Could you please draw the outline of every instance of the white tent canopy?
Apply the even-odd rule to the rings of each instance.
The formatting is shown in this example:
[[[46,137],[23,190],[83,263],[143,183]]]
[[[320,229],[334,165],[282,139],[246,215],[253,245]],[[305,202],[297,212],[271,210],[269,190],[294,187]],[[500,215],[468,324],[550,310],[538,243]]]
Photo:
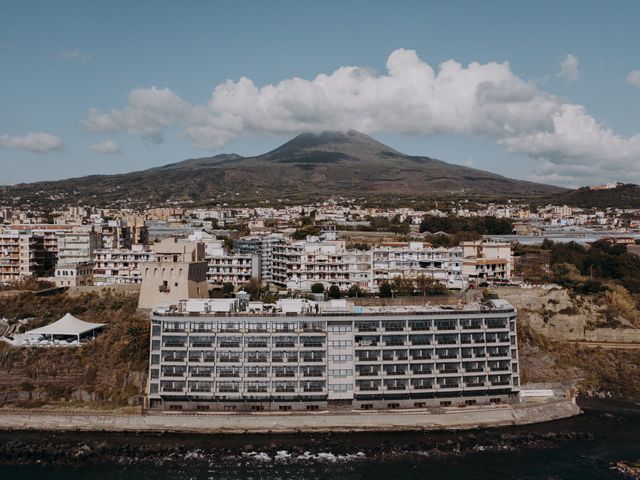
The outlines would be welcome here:
[[[74,336],[79,337],[83,334],[100,329],[107,324],[100,324],[87,322],[79,319],[68,313],[66,315],[57,321],[46,326],[28,331],[25,335],[29,337],[38,336]]]

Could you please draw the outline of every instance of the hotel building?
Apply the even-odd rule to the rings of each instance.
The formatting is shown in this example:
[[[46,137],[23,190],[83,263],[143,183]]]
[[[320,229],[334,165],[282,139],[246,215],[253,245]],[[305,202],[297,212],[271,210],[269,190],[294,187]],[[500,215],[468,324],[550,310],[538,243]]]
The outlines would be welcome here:
[[[154,309],[151,314],[151,340],[148,402],[151,409],[252,411],[269,410],[315,410],[327,408],[384,409],[477,404],[508,401],[517,394],[519,387],[516,311],[507,301],[497,300],[455,308],[437,307],[355,307],[344,300],[317,303],[301,299],[285,299],[272,306],[238,299],[193,299]]]

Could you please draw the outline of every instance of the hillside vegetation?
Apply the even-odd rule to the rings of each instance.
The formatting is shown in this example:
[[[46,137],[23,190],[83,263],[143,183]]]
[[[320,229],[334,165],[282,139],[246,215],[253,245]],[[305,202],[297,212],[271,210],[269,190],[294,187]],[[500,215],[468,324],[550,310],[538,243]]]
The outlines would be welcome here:
[[[0,298],[0,315],[9,319],[36,318],[28,323],[29,329],[47,324],[58,319],[68,312],[86,321],[108,324],[105,332],[94,341],[80,348],[16,348],[0,342],[0,405],[35,407],[45,404],[55,404],[88,405],[107,408],[139,404],[143,399],[148,361],[149,335],[149,324],[147,318],[136,313],[137,299],[136,295],[113,294],[108,291],[102,294],[92,293],[74,297],[62,294],[52,297],[38,297],[31,293],[24,293],[16,296]]]
[[[560,193],[547,198],[548,201],[554,204],[562,204],[589,209],[594,208],[602,209],[611,208],[640,208],[640,186],[633,184],[624,184],[614,189],[598,190],[592,190],[586,187],[581,188]]]

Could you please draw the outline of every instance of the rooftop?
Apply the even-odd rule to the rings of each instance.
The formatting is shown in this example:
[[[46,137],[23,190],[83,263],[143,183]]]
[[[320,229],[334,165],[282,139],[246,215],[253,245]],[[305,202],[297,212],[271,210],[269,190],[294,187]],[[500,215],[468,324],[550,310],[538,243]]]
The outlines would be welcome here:
[[[514,311],[514,307],[505,300],[490,300],[484,303],[474,303],[450,305],[432,305],[428,304],[413,306],[357,306],[345,299],[322,301],[288,298],[279,300],[274,304],[267,304],[257,301],[248,301],[237,298],[227,299],[194,299],[182,300],[174,304],[158,306],[153,309],[153,314],[163,316],[250,316],[267,317],[292,315],[303,316],[321,316],[366,315],[372,316],[389,315],[444,314],[449,315],[458,312],[467,314],[472,313],[499,312]]]

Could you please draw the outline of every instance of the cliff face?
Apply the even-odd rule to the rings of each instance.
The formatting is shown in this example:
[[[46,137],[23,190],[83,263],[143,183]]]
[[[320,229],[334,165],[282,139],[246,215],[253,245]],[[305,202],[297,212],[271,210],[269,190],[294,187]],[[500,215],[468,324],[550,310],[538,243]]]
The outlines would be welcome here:
[[[635,327],[631,322],[623,318],[617,318],[615,328],[607,318],[607,306],[596,296],[571,295],[568,290],[559,288],[549,290],[540,288],[528,289],[499,289],[499,296],[509,301],[520,311],[520,321],[532,328],[536,332],[546,336],[551,340],[562,341],[628,343],[640,345],[640,328]]]
[[[521,373],[523,383],[562,388],[574,388],[583,394],[603,394],[618,398],[636,400],[640,398],[640,328],[635,327],[628,319],[617,317],[612,319],[606,303],[601,296],[574,296],[564,289],[525,289],[505,288],[497,291],[500,297],[509,301],[518,309],[519,349]]]

